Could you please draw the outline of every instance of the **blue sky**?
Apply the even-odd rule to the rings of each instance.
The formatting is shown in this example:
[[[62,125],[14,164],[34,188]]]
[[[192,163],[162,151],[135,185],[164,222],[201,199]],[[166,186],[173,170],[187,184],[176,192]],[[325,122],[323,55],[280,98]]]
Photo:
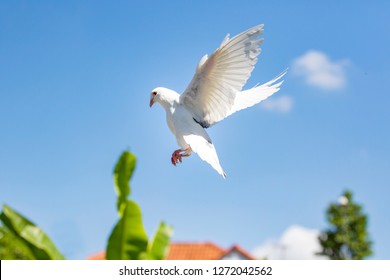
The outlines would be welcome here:
[[[390,37],[389,2],[308,1],[184,1],[0,1],[0,200],[26,215],[44,229],[68,258],[79,259],[104,249],[109,234],[117,218],[112,180],[113,167],[121,152],[128,148],[138,157],[138,164],[132,182],[132,198],[140,204],[148,234],[152,235],[161,219],[174,226],[174,241],[211,241],[225,247],[238,244],[252,252],[270,240],[278,240],[286,230],[295,225],[312,230],[326,229],[325,210],[331,201],[336,201],[345,188],[351,189],[369,217],[369,232],[374,244],[374,259],[390,259],[390,206],[388,202],[390,195],[390,98],[388,86]],[[263,51],[246,87],[265,82],[289,67],[282,89],[265,103],[234,115],[208,130],[228,177],[225,181],[209,166],[194,155],[175,168],[170,164],[170,154],[178,147],[165,122],[165,114],[161,108],[148,106],[150,91],[159,85],[182,92],[192,77],[197,63],[203,55],[214,51],[227,33],[235,35],[259,23],[265,23]]]

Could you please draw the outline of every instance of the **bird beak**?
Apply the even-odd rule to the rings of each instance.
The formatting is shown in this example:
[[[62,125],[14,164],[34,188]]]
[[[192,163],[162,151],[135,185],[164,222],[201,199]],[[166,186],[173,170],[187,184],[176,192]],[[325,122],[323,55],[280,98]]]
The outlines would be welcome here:
[[[151,98],[150,101],[150,105],[149,103],[150,108],[153,106],[154,102],[154,98]]]

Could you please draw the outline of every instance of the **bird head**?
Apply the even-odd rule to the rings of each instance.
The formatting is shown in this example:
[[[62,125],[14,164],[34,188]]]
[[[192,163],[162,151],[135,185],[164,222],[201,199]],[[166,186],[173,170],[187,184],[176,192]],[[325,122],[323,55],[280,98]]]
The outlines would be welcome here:
[[[153,90],[150,95],[150,101],[149,106],[152,107],[155,102],[157,102],[156,98],[157,99],[160,97],[157,97],[158,93],[158,89],[157,88]]]
[[[150,101],[149,106],[152,107],[154,103],[158,103],[163,107],[166,109],[171,105],[173,104],[175,100],[178,100],[179,96],[179,94],[169,89],[161,87],[158,87],[153,90],[152,91],[150,95]]]

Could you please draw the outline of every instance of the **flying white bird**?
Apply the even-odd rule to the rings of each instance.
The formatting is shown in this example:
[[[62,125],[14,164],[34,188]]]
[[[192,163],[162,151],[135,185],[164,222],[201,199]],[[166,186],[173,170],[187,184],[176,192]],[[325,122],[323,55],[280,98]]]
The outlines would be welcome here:
[[[193,152],[197,153],[201,159],[207,162],[220,174],[226,179],[226,175],[220,164],[215,148],[205,129],[215,124],[230,115],[238,111],[252,106],[259,103],[278,91],[283,81],[279,81],[285,74],[287,69],[273,79],[266,83],[241,92],[244,85],[250,76],[261,50],[259,46],[264,41],[258,37],[263,33],[263,24],[249,29],[230,39],[228,34],[219,46],[210,57],[206,55],[202,57],[196,69],[195,75],[185,91],[181,95],[174,91],[163,87],[157,87],[150,94],[150,108],[154,103],[158,103],[166,110],[166,118],[169,128],[176,138],[178,144],[181,148],[173,152],[171,159],[172,164],[175,165],[182,162],[182,157],[188,157]]]

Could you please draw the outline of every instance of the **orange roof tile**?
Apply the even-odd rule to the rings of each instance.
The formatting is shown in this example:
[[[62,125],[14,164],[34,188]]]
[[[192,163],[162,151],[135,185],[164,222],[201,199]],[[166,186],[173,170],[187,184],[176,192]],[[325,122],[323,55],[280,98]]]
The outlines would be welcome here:
[[[171,243],[167,258],[167,260],[218,260],[223,258],[231,253],[236,252],[242,255],[248,260],[252,260],[256,259],[240,247],[236,245],[226,250],[210,242],[197,242],[193,243],[187,242],[178,242],[176,243]],[[87,260],[105,260],[105,253],[104,251],[88,257]]]
[[[97,253],[88,257],[87,256],[87,260],[105,260],[105,251],[103,251],[98,253]]]
[[[224,253],[221,257],[222,258],[233,252],[237,252],[246,258],[246,259],[251,260],[255,260],[255,258],[249,253],[237,245],[235,245],[232,247]]]
[[[166,260],[215,260],[219,259],[225,252],[225,250],[214,244],[209,242],[202,243],[172,243]]]

